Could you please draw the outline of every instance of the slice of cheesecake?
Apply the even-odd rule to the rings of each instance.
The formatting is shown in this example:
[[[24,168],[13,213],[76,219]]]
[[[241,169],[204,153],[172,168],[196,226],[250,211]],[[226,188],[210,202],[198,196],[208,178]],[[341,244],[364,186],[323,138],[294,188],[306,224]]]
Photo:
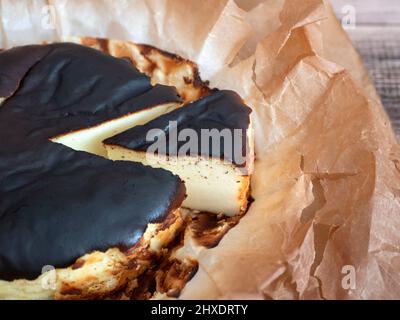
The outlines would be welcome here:
[[[178,175],[185,182],[187,197],[182,206],[199,211],[204,211],[231,216],[242,213],[247,209],[250,184],[250,177],[253,165],[253,138],[250,115],[251,110],[234,91],[216,91],[206,97],[162,116],[144,125],[134,127],[116,136],[109,138],[104,141],[109,158],[113,160],[135,161],[158,168],[166,169]]]

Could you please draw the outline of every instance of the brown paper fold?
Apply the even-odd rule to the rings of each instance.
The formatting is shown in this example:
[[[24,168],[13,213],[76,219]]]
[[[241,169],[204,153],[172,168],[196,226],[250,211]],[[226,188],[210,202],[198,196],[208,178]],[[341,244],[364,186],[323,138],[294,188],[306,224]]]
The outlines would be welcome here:
[[[68,35],[116,38],[149,44],[181,55],[198,63],[202,78],[210,81],[211,86],[236,90],[253,109],[256,144],[256,161],[252,184],[253,204],[237,226],[228,232],[218,246],[212,249],[193,247],[189,238],[178,254],[199,260],[199,271],[184,289],[181,299],[215,299],[219,298],[258,299],[399,299],[400,293],[400,151],[388,118],[371,83],[359,57],[327,4],[320,0],[255,0],[159,1],[155,0],[131,1],[27,1],[4,1],[0,2],[2,24],[0,44],[5,47],[26,43],[56,40]],[[51,12],[55,29],[40,28],[47,12]]]

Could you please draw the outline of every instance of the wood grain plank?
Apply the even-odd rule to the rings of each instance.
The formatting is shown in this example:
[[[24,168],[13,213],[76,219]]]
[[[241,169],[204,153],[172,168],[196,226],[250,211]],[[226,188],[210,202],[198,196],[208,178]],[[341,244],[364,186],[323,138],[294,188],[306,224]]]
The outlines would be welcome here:
[[[355,46],[363,58],[366,67],[369,71],[372,79],[381,98],[383,104],[390,117],[397,136],[400,141],[400,0],[331,0],[334,8],[339,18],[343,16],[341,9],[346,5],[354,5],[356,16],[356,24],[354,29],[346,29]]]
[[[397,136],[400,137],[400,27],[358,27],[354,30],[349,30],[349,34],[357,49],[363,57],[366,66],[370,73],[372,79],[386,109],[392,121]]]

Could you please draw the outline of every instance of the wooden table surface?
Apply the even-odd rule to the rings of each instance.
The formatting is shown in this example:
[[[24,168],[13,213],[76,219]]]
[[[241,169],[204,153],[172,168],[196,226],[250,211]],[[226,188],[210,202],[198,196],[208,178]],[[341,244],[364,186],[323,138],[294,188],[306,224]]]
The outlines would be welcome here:
[[[354,27],[351,26],[346,29],[355,46],[363,57],[365,64],[380,95],[383,103],[390,117],[397,136],[400,141],[400,0],[330,0],[333,6],[337,15],[341,19],[348,17],[350,12],[354,12],[355,22]]]

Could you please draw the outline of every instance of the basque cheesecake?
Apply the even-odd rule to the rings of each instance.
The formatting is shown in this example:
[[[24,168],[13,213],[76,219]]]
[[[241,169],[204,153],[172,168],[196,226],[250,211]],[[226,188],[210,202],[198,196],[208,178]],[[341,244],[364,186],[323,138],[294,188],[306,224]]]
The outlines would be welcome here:
[[[179,105],[180,100],[174,87],[152,86],[148,77],[136,70],[129,61],[112,57],[95,50],[74,44],[54,44],[49,45],[17,47],[0,53],[0,95],[4,100],[0,108],[0,200],[0,297],[29,298],[45,297],[68,298],[97,298],[108,294],[124,284],[128,278],[135,277],[155,261],[158,252],[171,241],[182,226],[183,220],[179,209],[185,196],[185,187],[181,180],[169,172],[133,163],[113,162],[77,149],[103,155],[101,140]],[[48,265],[57,268],[57,279],[55,291],[40,290],[35,280]]]
[[[131,297],[141,297],[148,288],[142,281],[160,274],[169,275],[179,269],[179,275],[167,287],[176,294],[196,270],[196,261],[169,259],[179,238],[202,217],[208,217],[208,212],[218,220],[218,230],[202,231],[195,234],[207,233],[207,243],[216,243],[238,220],[247,208],[254,155],[250,109],[235,92],[212,90],[200,79],[196,64],[149,46],[126,42],[87,38],[75,38],[73,43],[25,46],[0,52],[0,212],[0,298],[25,299],[92,299],[116,297],[118,293],[136,288]],[[171,140],[172,136],[189,131],[199,138],[190,141],[186,139]],[[154,150],[163,137],[169,143]],[[202,136],[203,129],[215,134],[206,138]],[[222,216],[235,216],[226,223]],[[154,132],[150,141],[148,132]]]

